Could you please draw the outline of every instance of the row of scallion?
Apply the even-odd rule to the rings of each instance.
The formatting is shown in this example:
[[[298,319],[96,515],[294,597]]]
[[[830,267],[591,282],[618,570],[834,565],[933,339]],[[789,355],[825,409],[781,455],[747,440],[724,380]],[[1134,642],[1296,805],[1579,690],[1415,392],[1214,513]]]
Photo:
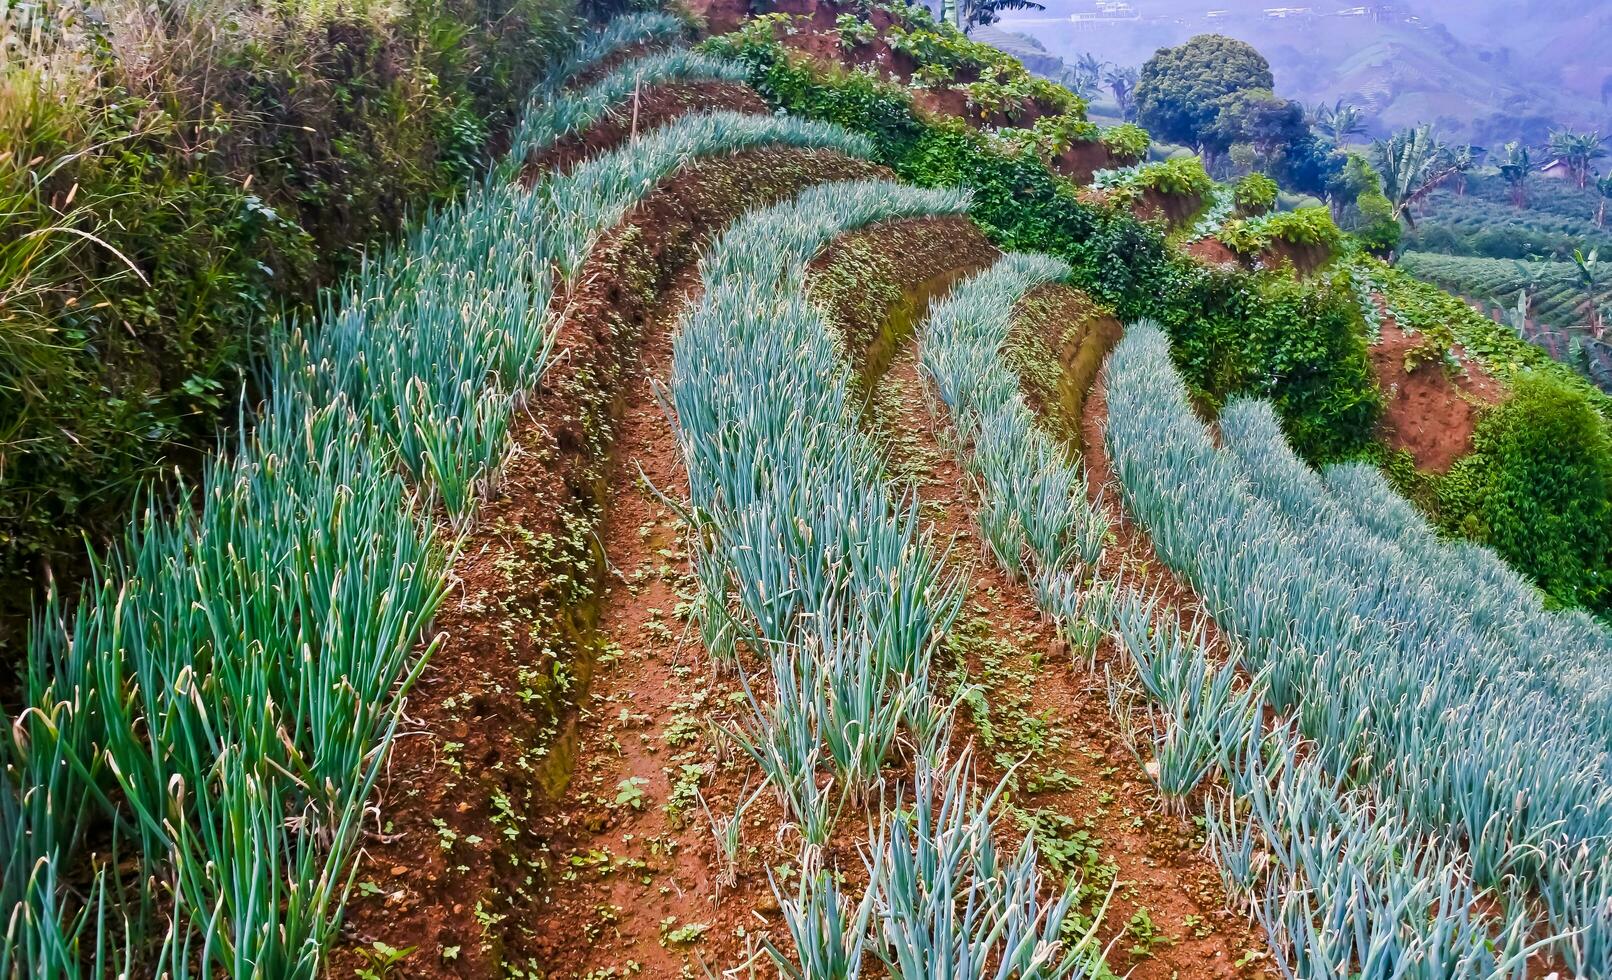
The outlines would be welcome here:
[[[1072,651],[1094,658],[1100,637],[1116,629],[1132,654],[1141,686],[1156,702],[1138,725],[1130,685],[1110,680],[1110,695],[1128,742],[1147,744],[1146,772],[1165,797],[1182,802],[1219,764],[1219,745],[1247,734],[1254,715],[1255,694],[1236,683],[1234,671],[1213,666],[1204,648],[1201,629],[1182,629],[1162,614],[1159,601],[1121,590],[1120,583],[1099,576],[1110,525],[1099,507],[1089,502],[1084,474],[1066,446],[1045,431],[1022,394],[1019,379],[1004,355],[1017,305],[1035,288],[1068,279],[1069,266],[1047,255],[1012,253],[962,284],[932,310],[920,333],[920,363],[952,422],[948,438],[978,488],[976,518],[981,535],[998,564],[1014,579],[1027,579],[1040,610],[1052,620]]]
[[[209,463],[197,492],[169,508],[151,502],[72,607],[52,599],[37,616],[29,643],[24,710],[6,725],[0,837],[5,846],[0,976],[102,977],[114,974],[286,978],[317,976],[352,882],[360,823],[411,685],[434,644],[426,641],[458,540],[508,451],[510,421],[552,357],[554,276],[574,273],[593,240],[662,179],[696,156],[767,144],[863,151],[863,142],[833,127],[775,118],[721,115],[683,119],[525,192],[496,173],[365,268],[312,326],[280,330],[264,367],[267,397],[231,452]],[[674,36],[681,24],[663,14],[623,18],[578,45],[544,86],[550,100],[586,66],[631,44]]]
[[[677,82],[725,81],[744,82],[747,76],[743,67],[682,47],[676,47],[627,61],[581,92],[543,93],[534,98],[511,138],[511,149],[502,166],[506,177],[513,180],[523,164],[565,137],[580,134],[611,111],[630,107],[630,100],[638,96],[643,88]]]
[[[1584,976],[1604,974],[1607,905],[1604,840],[1566,822],[1537,823],[1533,832],[1496,820],[1482,804],[1510,792],[1519,811],[1540,806],[1541,794],[1511,769],[1498,774],[1474,764],[1473,752],[1496,749],[1508,732],[1472,730],[1478,744],[1466,749],[1443,724],[1503,715],[1505,704],[1522,709],[1513,732],[1545,717],[1504,661],[1533,654],[1534,685],[1575,712],[1559,732],[1592,727],[1589,738],[1544,744],[1546,753],[1604,744],[1604,633],[1579,617],[1547,613],[1514,573],[1481,549],[1441,542],[1374,469],[1356,464],[1333,468],[1318,478],[1290,454],[1267,405],[1233,404],[1221,418],[1223,451],[1191,412],[1162,333],[1149,325],[1134,328],[1110,366],[1110,433],[1120,474],[1187,511],[1207,491],[1215,501],[1239,494],[1253,517],[1205,503],[1204,528],[1242,530],[1248,570],[1271,569],[1274,557],[1302,562],[1299,546],[1319,547],[1333,574],[1365,570],[1351,593],[1327,595],[1358,619],[1385,614],[1367,583],[1386,575],[1429,605],[1420,610],[1449,631],[1465,623],[1461,649],[1493,658],[1490,685],[1444,661],[1415,679],[1441,700],[1396,704],[1431,739],[1413,750],[1435,755],[1416,767],[1372,763],[1370,739],[1386,658],[1360,662],[1361,647],[1342,647],[1326,658],[1299,644],[1255,658],[1235,644],[1230,664],[1216,665],[1202,620],[1185,625],[1156,599],[1069,574],[1075,557],[1033,544],[1038,534],[1075,534],[1093,525],[1083,498],[1072,494],[1060,520],[1022,461],[1039,453],[1022,447],[1010,457],[990,444],[1032,445],[1044,441],[1001,355],[1015,305],[1033,287],[1062,277],[1060,268],[1043,257],[1011,255],[961,286],[933,312],[922,336],[924,365],[955,423],[964,463],[981,484],[981,533],[1010,574],[1030,564],[1037,599],[1064,631],[1087,641],[1108,630],[1130,654],[1135,678],[1110,679],[1110,699],[1125,734],[1163,795],[1182,802],[1218,769],[1232,793],[1210,795],[1207,827],[1231,897],[1245,901],[1266,930],[1286,977],[1522,977],[1539,950],[1552,945]],[[1305,594],[1305,583],[1277,594],[1270,572],[1245,582],[1243,615],[1279,616],[1279,600]],[[1213,534],[1153,523],[1166,561],[1202,555]],[[1437,811],[1416,793],[1439,789],[1427,767],[1471,766],[1455,783],[1478,791]],[[1564,822],[1595,795],[1578,792],[1550,810]],[[1606,760],[1589,755],[1586,782],[1605,786]],[[1005,508],[1031,533],[1002,542]],[[1251,543],[1267,533],[1291,546],[1273,556]],[[1488,713],[1460,703],[1458,691],[1492,698]],[[1519,861],[1536,849],[1548,856],[1528,879]],[[1018,434],[1004,437],[982,419],[1009,417]],[[1285,714],[1269,732],[1261,722],[1267,702]],[[1337,528],[1342,540],[1314,544],[1305,537]],[[1233,599],[1225,590],[1205,594],[1216,609]],[[1583,659],[1545,652],[1578,643]],[[1288,679],[1303,668],[1316,671],[1302,686]]]
[[[1354,463],[1313,472],[1293,455],[1268,404],[1234,401],[1219,416],[1219,442],[1194,414],[1160,329],[1134,326],[1109,360],[1106,441],[1126,504],[1150,531],[1157,554],[1195,588],[1234,643],[1233,659],[1254,676],[1257,694],[1283,719],[1270,731],[1193,724],[1192,713],[1171,723],[1225,772],[1232,795],[1210,804],[1208,831],[1231,893],[1244,898],[1269,935],[1288,977],[1523,977],[1530,957],[1546,947],[1579,976],[1612,976],[1612,644],[1605,629],[1581,614],[1550,612],[1514,572],[1479,547],[1442,542],[1374,469]],[[1148,662],[1202,659],[1198,637],[1182,642],[1120,616],[1120,631]],[[1181,690],[1147,687],[1168,714],[1183,704]],[[1193,698],[1216,698],[1212,671],[1187,685]]]
[[[860,426],[846,355],[834,331],[805,297],[805,263],[835,236],[880,220],[964,212],[967,195],[871,181],[824,185],[742,219],[716,241],[701,266],[706,293],[686,316],[676,341],[670,393],[689,473],[697,573],[703,584],[700,625],[713,655],[731,660],[742,643],[770,667],[761,677],[741,673],[751,712],[736,735],[776,792],[799,835],[804,869],[797,894],[780,897],[790,942],[766,947],[784,976],[856,978],[869,954],[896,977],[1076,978],[1092,974],[1100,960],[1089,935],[1070,937],[1072,891],[1047,899],[1030,840],[1011,859],[998,854],[994,793],[978,793],[967,753],[951,754],[949,714],[929,676],[936,645],[957,614],[960,592],[921,526],[915,499],[894,497],[882,458]],[[834,870],[822,866],[821,849],[849,804],[867,807],[866,888],[859,901],[841,892]],[[905,749],[917,773],[910,788],[891,791],[883,767]]]

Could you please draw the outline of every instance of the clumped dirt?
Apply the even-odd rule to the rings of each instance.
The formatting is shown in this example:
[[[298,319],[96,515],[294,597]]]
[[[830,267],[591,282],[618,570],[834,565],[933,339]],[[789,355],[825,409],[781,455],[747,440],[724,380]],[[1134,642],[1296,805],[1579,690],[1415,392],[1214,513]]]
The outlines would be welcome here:
[[[1143,189],[1141,197],[1132,206],[1132,212],[1140,220],[1162,220],[1167,228],[1172,230],[1183,227],[1203,209],[1204,201],[1201,194],[1177,194],[1167,193],[1151,188]]]
[[[1380,430],[1390,448],[1408,450],[1420,470],[1444,474],[1460,458],[1472,450],[1472,435],[1482,411],[1502,401],[1507,393],[1503,385],[1457,347],[1455,352],[1462,368],[1456,371],[1438,362],[1423,364],[1408,373],[1405,368],[1405,355],[1425,339],[1419,334],[1408,334],[1389,317],[1384,316],[1380,341],[1370,348],[1373,371],[1384,396],[1385,408]]]
[[[531,911],[553,866],[549,829],[539,817],[570,780],[577,749],[578,715],[570,708],[589,688],[599,643],[599,598],[610,564],[596,531],[601,516],[616,500],[620,476],[606,477],[612,438],[641,337],[663,327],[677,307],[672,280],[690,268],[705,237],[744,211],[816,182],[888,175],[873,165],[825,151],[769,149],[702,161],[667,180],[600,242],[578,274],[574,291],[555,300],[563,312],[554,361],[515,435],[516,452],[454,569],[454,586],[436,626],[447,637],[410,696],[406,729],[399,738],[378,793],[376,831],[368,841],[335,970],[343,973],[376,939],[398,948],[418,947],[407,962],[409,976],[500,977],[505,964],[525,969],[549,938]]]
[[[1051,160],[1052,167],[1078,184],[1087,184],[1097,170],[1123,167],[1135,164],[1137,160],[1127,157],[1116,157],[1100,140],[1073,144]]]
[[[1327,245],[1316,243],[1294,243],[1276,239],[1260,257],[1262,263],[1269,267],[1285,265],[1290,266],[1297,278],[1307,277],[1323,267],[1332,259],[1332,251]]]
[[[1241,257],[1214,236],[1207,236],[1187,244],[1181,249],[1183,253],[1199,261],[1212,266],[1239,266],[1243,264]]]
[[[771,110],[753,89],[741,83],[717,81],[657,84],[643,89],[636,100],[631,98],[614,106],[583,132],[565,136],[526,162],[521,178],[529,185],[548,173],[569,171],[579,163],[598,154],[602,150],[620,145],[640,133],[647,133],[689,114],[726,110],[765,115]]]

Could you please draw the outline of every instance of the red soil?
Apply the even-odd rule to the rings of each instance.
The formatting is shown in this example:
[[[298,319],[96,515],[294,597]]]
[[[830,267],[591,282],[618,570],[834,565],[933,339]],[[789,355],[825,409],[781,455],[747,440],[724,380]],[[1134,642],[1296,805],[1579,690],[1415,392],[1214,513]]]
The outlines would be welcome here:
[[[1128,166],[1135,163],[1133,159],[1115,157],[1101,141],[1075,143],[1051,160],[1052,167],[1078,184],[1087,184],[1097,170]]]
[[[1097,671],[1089,672],[1057,641],[1051,624],[1040,615],[1023,584],[1009,580],[988,557],[975,525],[976,494],[971,479],[933,439],[940,421],[930,417],[910,347],[889,370],[880,401],[899,406],[881,421],[893,438],[897,472],[909,472],[939,540],[952,542],[952,569],[966,569],[965,617],[1014,654],[1005,666],[1022,679],[987,691],[995,725],[1002,726],[1007,713],[994,708],[1021,699],[1017,711],[1046,725],[1045,753],[1021,766],[1020,778],[1060,772],[1067,788],[1010,794],[1017,806],[1071,817],[1105,864],[1114,867],[1118,885],[1104,916],[1100,937],[1110,945],[1109,966],[1139,980],[1180,977],[1211,978],[1261,975],[1259,969],[1234,965],[1251,951],[1250,963],[1263,957],[1261,938],[1241,917],[1227,909],[1217,870],[1201,855],[1203,840],[1190,822],[1168,815],[1137,761],[1114,734],[1104,688],[1104,670],[1120,669],[1124,656],[1105,641],[1099,651]],[[1104,572],[1140,576],[1144,563],[1121,547]],[[1148,948],[1127,925],[1143,910],[1162,940]],[[1000,780],[1006,773],[995,759],[982,766],[982,780]],[[982,663],[970,662],[971,679],[980,681]],[[1146,573],[1157,578],[1157,559]]]
[[[603,470],[627,377],[637,362],[640,335],[660,344],[678,303],[664,300],[676,274],[687,274],[705,237],[744,211],[816,181],[880,176],[883,170],[830,152],[762,150],[699,162],[662,184],[595,248],[577,277],[578,288],[555,302],[563,312],[554,362],[515,435],[516,452],[454,569],[456,586],[437,622],[446,639],[409,698],[408,719],[377,795],[379,831],[368,842],[345,932],[357,948],[379,940],[396,947],[419,947],[407,962],[409,976],[501,977],[501,964],[528,964],[552,942],[554,930],[538,930],[531,911],[556,850],[541,814],[570,781],[578,717],[565,706],[588,690],[598,644],[598,593],[615,554],[601,555],[593,527],[599,512],[615,503]],[[345,973],[358,955],[350,948],[337,953],[335,971]],[[637,409],[652,404],[640,380]]]
[[[1266,251],[1256,256],[1243,256],[1233,251],[1217,238],[1211,235],[1185,245],[1180,249],[1187,255],[1213,267],[1233,265],[1252,269],[1256,261],[1268,268],[1288,267],[1298,279],[1309,276],[1327,264],[1332,259],[1332,252],[1327,246],[1318,244],[1295,244],[1277,240]]]
[[[1324,244],[1298,244],[1277,240],[1259,257],[1266,266],[1289,265],[1297,277],[1302,278],[1311,274],[1326,265],[1332,258],[1331,249]]]
[[[1182,250],[1185,254],[1206,264],[1214,266],[1239,266],[1243,264],[1239,256],[1214,236],[1209,236],[1184,245]]]
[[[1180,228],[1201,211],[1204,202],[1201,194],[1168,194],[1148,187],[1143,191],[1140,199],[1132,205],[1132,212],[1141,220],[1162,220],[1169,229]]]
[[[874,388],[871,418],[890,450],[892,471],[907,479],[931,517],[935,540],[952,543],[951,568],[966,573],[965,615],[998,646],[1015,650],[1008,668],[1022,679],[986,693],[993,705],[1018,701],[1022,717],[1040,719],[1049,733],[1044,754],[1024,765],[1019,777],[1060,772],[1073,779],[1068,789],[1009,794],[1016,806],[1070,817],[1105,861],[1116,867],[1120,885],[1103,921],[1102,939],[1115,942],[1109,964],[1138,978],[1258,976],[1258,970],[1233,966],[1247,951],[1263,957],[1261,938],[1227,908],[1217,872],[1199,853],[1203,844],[1190,824],[1166,815],[1135,758],[1114,737],[1102,680],[1104,670],[1121,662],[1105,641],[1096,673],[1070,662],[1022,583],[1011,582],[984,554],[975,529],[976,494],[970,477],[938,445],[934,433],[949,422],[931,416],[911,339],[889,355],[923,313],[898,304],[880,322],[874,307],[814,283],[813,293],[861,366],[864,381]],[[1059,371],[1056,397],[1065,410],[1057,415],[1071,432],[1082,423],[1087,396],[1104,357],[1121,335],[1120,326],[1076,290],[1050,285],[1033,292],[1020,308]],[[872,240],[890,264],[873,263],[872,282],[901,284],[904,296],[921,295],[927,308],[936,265],[913,230],[954,244],[953,255],[969,255],[968,268],[983,267],[990,250],[975,230],[937,228],[956,219],[890,223],[842,240],[812,264],[819,281],[834,278],[836,266],[867,265],[856,244]],[[1164,571],[1137,528],[1127,525],[1103,572],[1163,583],[1163,593],[1184,615],[1197,608],[1197,599]],[[1143,906],[1160,934],[1173,941],[1132,956],[1126,927]],[[982,749],[979,753],[981,780],[1001,780],[1006,771]],[[967,664],[978,681],[982,663]],[[978,737],[966,723],[961,738]]]
[[[1390,448],[1409,450],[1418,469],[1438,473],[1447,472],[1456,460],[1470,452],[1472,435],[1483,410],[1505,399],[1505,387],[1457,347],[1455,352],[1464,370],[1457,373],[1436,362],[1422,365],[1410,373],[1405,370],[1405,354],[1422,342],[1423,336],[1406,334],[1391,318],[1384,317],[1380,340],[1370,351],[1373,369],[1386,402],[1380,431]]]
[[[548,172],[565,172],[605,148],[621,144],[641,132],[646,133],[689,114],[725,110],[762,114],[770,112],[768,106],[754,90],[743,84],[719,81],[700,81],[657,85],[642,90],[635,104],[632,99],[612,107],[583,133],[567,135],[542,151],[523,168],[522,178],[529,184]]]

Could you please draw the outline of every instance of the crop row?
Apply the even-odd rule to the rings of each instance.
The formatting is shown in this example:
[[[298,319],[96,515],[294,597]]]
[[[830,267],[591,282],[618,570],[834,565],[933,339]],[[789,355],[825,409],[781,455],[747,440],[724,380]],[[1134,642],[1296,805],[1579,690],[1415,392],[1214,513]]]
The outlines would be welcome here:
[[[1134,682],[1110,678],[1110,700],[1122,729],[1163,794],[1184,801],[1213,771],[1222,770],[1240,798],[1210,805],[1207,825],[1231,895],[1248,900],[1279,954],[1278,964],[1287,976],[1524,976],[1533,921],[1516,914],[1500,925],[1477,913],[1469,859],[1451,841],[1405,842],[1406,815],[1394,804],[1352,787],[1328,771],[1325,754],[1299,739],[1304,714],[1266,735],[1259,724],[1274,672],[1268,667],[1244,683],[1232,665],[1215,666],[1201,621],[1184,627],[1154,599],[1093,581],[1088,589],[1038,590],[1039,605],[1068,633],[1111,632],[1132,658]],[[1054,274],[1033,257],[1013,256],[963,286],[933,315],[931,339],[957,334],[955,320],[968,318],[995,328],[972,331],[997,341],[979,346],[982,359],[999,352],[1013,304],[1041,276]],[[1154,385],[1145,395],[1186,416],[1171,423],[1201,426],[1192,418],[1161,333],[1140,326],[1116,357],[1109,405],[1115,413],[1135,411],[1149,375],[1138,376],[1139,366],[1161,373],[1176,389]],[[1408,535],[1427,531],[1401,499],[1399,508],[1363,509],[1384,533]],[[983,379],[1007,375],[1001,358],[961,377],[978,391],[958,397],[939,386],[949,407],[990,394],[1000,386]],[[1462,557],[1489,575],[1505,571],[1475,551]],[[1355,487],[1369,468],[1340,469],[1340,481]],[[989,535],[989,498],[980,509],[981,531]],[[1137,426],[1160,432],[1163,412]],[[988,455],[974,455],[973,467],[995,468]],[[1083,520],[1081,505],[1068,508],[1069,525]],[[1029,432],[1034,420],[1022,416],[1018,423]],[[1136,710],[1137,687],[1147,706]],[[1010,385],[1006,400],[1019,399]]]
[[[1586,292],[1579,283],[1575,268],[1571,263],[1524,262],[1513,260],[1441,255],[1436,253],[1408,252],[1401,258],[1401,267],[1411,274],[1479,302],[1514,305],[1519,291],[1528,290],[1530,298],[1530,315],[1557,326],[1571,326],[1584,323]]]
[[[312,328],[287,327],[273,340],[260,416],[229,457],[211,463],[193,501],[164,516],[154,500],[70,612],[54,599],[37,619],[28,651],[27,709],[9,728],[0,832],[9,846],[1,901],[8,912],[0,975],[102,976],[114,972],[293,977],[314,976],[341,917],[361,817],[397,723],[402,700],[433,645],[418,649],[440,600],[456,542],[507,451],[510,420],[551,357],[553,276],[572,274],[592,241],[646,191],[694,156],[764,144],[853,149],[859,141],[831,127],[776,118],[723,115],[685,119],[526,193],[494,175],[364,270]],[[549,90],[614,50],[676,29],[670,17],[646,15],[618,22],[562,64]],[[85,864],[94,872],[87,897],[71,882]]]
[[[1290,452],[1268,404],[1233,401],[1220,415],[1221,448],[1193,413],[1160,330],[1135,326],[1110,360],[1107,444],[1130,511],[1150,530],[1158,555],[1199,591],[1288,726],[1257,752],[1223,753],[1234,786],[1253,808],[1241,816],[1284,864],[1271,872],[1286,888],[1248,879],[1251,900],[1274,938],[1290,941],[1296,976],[1341,975],[1353,964],[1377,963],[1373,976],[1409,962],[1421,976],[1518,976],[1538,909],[1559,953],[1584,976],[1612,969],[1612,927],[1604,914],[1612,895],[1612,765],[1605,747],[1612,736],[1612,686],[1606,681],[1612,638],[1586,615],[1549,612],[1516,574],[1478,547],[1440,543],[1379,478],[1356,466],[1313,473]],[[1250,853],[1247,835],[1220,820],[1222,856]],[[1318,861],[1322,842],[1343,849],[1345,860]]]
[[[1047,901],[1029,840],[1009,859],[997,854],[993,794],[975,793],[968,754],[950,756],[950,712],[932,687],[929,662],[956,613],[960,594],[922,529],[915,500],[893,499],[883,460],[862,430],[842,344],[805,295],[805,265],[832,237],[879,220],[966,211],[968,195],[878,182],[853,182],[810,189],[791,201],[747,216],[716,241],[701,267],[706,291],[676,339],[671,394],[688,469],[698,538],[697,569],[705,590],[701,627],[720,652],[738,636],[771,666],[765,681],[741,673],[752,712],[738,739],[775,789],[801,838],[804,873],[798,894],[780,899],[792,948],[767,947],[779,969],[790,977],[857,977],[869,952],[895,977],[998,976],[1075,978],[1088,975],[1097,960],[1088,940],[1064,936],[1073,893]],[[852,800],[868,802],[867,889],[854,903],[817,856],[845,807]],[[889,794],[881,769],[905,743],[911,750],[916,775],[909,789]]]

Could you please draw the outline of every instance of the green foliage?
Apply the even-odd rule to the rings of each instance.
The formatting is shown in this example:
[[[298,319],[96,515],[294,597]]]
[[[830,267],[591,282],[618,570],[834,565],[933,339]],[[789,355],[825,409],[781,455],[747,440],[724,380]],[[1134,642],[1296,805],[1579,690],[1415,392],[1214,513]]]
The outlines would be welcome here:
[[[1274,89],[1274,80],[1267,60],[1247,43],[1220,35],[1197,35],[1178,47],[1160,49],[1141,69],[1136,90],[1137,120],[1161,139],[1190,146],[1205,142],[1219,117],[1226,98],[1243,92]]]
[[[1612,437],[1582,391],[1549,374],[1527,371],[1513,380],[1513,397],[1484,415],[1474,434],[1474,451],[1456,464],[1438,487],[1440,527],[1487,544],[1560,601],[1602,610],[1612,609]]]
[[[841,13],[836,18],[835,27],[842,49],[849,51],[869,44],[878,37],[878,30],[872,22],[849,13]]]
[[[1060,115],[1039,117],[1029,130],[1001,130],[999,134],[1011,140],[1017,139],[1050,155],[1056,156],[1076,144],[1090,143],[1101,139],[1101,128],[1077,114],[1068,113]]]
[[[1342,242],[1342,235],[1326,207],[1309,207],[1292,211],[1276,212],[1227,222],[1217,234],[1220,240],[1229,248],[1242,255],[1256,255],[1265,251],[1279,241],[1294,245],[1317,245],[1336,250]]]
[[[1136,171],[1135,185],[1143,189],[1155,190],[1160,193],[1180,196],[1205,195],[1213,186],[1213,182],[1204,169],[1201,160],[1195,156],[1186,156],[1144,165]]]
[[[72,575],[84,558],[84,534],[99,545],[126,516],[140,488],[194,462],[219,436],[219,422],[234,410],[267,324],[280,314],[310,310],[318,291],[355,267],[365,248],[392,235],[409,212],[451,199],[481,166],[482,146],[507,120],[569,32],[574,18],[568,0],[477,0],[449,7],[439,0],[411,0],[382,17],[325,16],[314,29],[297,20],[253,20],[276,28],[264,31],[198,21],[216,12],[178,12],[154,64],[124,62],[117,46],[93,30],[83,44],[52,56],[82,58],[95,83],[7,66],[0,74],[0,252],[0,491],[0,617],[25,610],[34,596],[18,579],[42,580],[47,565]],[[184,48],[203,26],[209,38],[205,49]]]
[[[1102,131],[1101,139],[1104,144],[1115,157],[1139,160],[1145,156],[1151,144],[1150,134],[1144,128],[1132,123],[1123,123]]]
[[[1082,202],[1074,185],[1052,173],[1043,161],[961,125],[926,125],[914,116],[909,92],[861,74],[826,71],[789,54],[768,33],[746,30],[707,42],[709,49],[749,65],[753,84],[773,105],[808,116],[834,121],[874,138],[878,160],[921,186],[964,186],[973,192],[972,216],[999,246],[1009,250],[1046,252],[1071,264],[1072,282],[1125,320],[1156,318],[1169,328],[1181,369],[1200,397],[1213,406],[1236,392],[1275,397],[1290,439],[1305,458],[1325,461],[1358,455],[1369,446],[1380,407],[1351,290],[1326,282],[1300,284],[1277,272],[1215,271],[1176,254],[1159,231],[1122,209]],[[1185,181],[1178,186],[1208,188],[1200,163],[1189,160],[1158,172]]]
[[[1581,393],[1602,417],[1612,424],[1612,397],[1601,392],[1570,368],[1553,360],[1545,350],[1522,339],[1507,326],[1495,322],[1439,288],[1420,281],[1403,271],[1366,259],[1368,269],[1381,288],[1390,311],[1402,326],[1417,332],[1426,332],[1447,324],[1457,342],[1490,373],[1504,381],[1510,381],[1525,372],[1548,373]]]
[[[1399,265],[1408,273],[1475,301],[1513,307],[1522,293],[1528,293],[1530,316],[1552,325],[1566,327],[1584,323],[1583,308],[1584,295],[1574,266],[1567,262],[1522,261],[1408,251],[1399,258]]]
[[[1262,173],[1254,172],[1243,176],[1233,187],[1233,199],[1238,210],[1244,214],[1257,214],[1269,210],[1275,205],[1279,189],[1275,181]]]

